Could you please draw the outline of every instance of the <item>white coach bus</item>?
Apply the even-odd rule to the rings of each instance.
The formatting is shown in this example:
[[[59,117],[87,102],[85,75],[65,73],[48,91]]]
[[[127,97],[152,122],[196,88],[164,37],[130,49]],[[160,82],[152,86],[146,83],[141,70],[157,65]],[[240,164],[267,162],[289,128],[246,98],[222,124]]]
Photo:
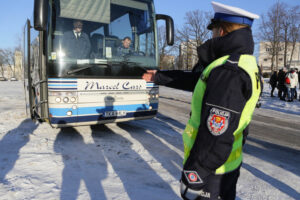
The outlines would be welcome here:
[[[148,69],[157,69],[159,61],[156,20],[162,19],[166,21],[166,38],[169,45],[173,44],[173,38],[174,27],[172,18],[166,15],[155,14],[153,0],[34,0],[34,14],[33,19],[27,20],[24,30],[24,79],[26,106],[27,114],[34,120],[41,122],[47,122],[54,127],[89,125],[151,118],[156,115],[158,107],[158,86],[151,82],[146,82],[141,78],[143,73]],[[123,39],[131,41],[129,47],[124,52]],[[81,31],[78,36],[76,31],[78,27]],[[73,39],[80,39],[79,43],[74,42]]]

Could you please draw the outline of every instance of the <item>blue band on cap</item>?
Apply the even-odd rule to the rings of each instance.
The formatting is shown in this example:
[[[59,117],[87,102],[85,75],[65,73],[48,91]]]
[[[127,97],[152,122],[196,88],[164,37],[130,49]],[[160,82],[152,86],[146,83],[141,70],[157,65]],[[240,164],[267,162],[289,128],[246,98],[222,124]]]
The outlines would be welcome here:
[[[245,24],[250,26],[251,28],[253,21],[254,20],[247,17],[239,16],[235,15],[231,15],[222,13],[216,13],[215,12],[214,19],[228,22],[236,23],[241,24]]]

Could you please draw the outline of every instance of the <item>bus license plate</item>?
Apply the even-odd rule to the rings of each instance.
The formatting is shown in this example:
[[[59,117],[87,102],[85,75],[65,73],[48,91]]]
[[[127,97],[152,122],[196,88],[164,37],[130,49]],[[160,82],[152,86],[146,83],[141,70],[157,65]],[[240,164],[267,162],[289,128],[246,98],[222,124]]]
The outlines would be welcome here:
[[[127,112],[125,111],[107,111],[106,113],[105,111],[104,117],[115,117],[126,116]]]

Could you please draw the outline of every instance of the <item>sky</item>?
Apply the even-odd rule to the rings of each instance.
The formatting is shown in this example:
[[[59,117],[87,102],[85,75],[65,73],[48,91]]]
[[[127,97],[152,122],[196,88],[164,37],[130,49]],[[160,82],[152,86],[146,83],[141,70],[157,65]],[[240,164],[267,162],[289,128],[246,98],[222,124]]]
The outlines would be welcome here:
[[[33,14],[33,4],[34,0],[0,0],[1,4],[0,11],[0,48],[12,48],[18,45],[18,40],[22,35],[22,30],[27,18],[31,18]],[[156,13],[165,14],[170,15],[174,20],[175,25],[178,27],[182,26],[184,22],[184,17],[186,12],[196,10],[209,11],[213,12],[210,0],[154,0],[156,8]],[[253,13],[260,15],[267,12],[267,10],[277,1],[273,0],[216,0],[227,5],[239,7]],[[293,6],[300,5],[300,0],[281,0],[281,1]],[[254,32],[258,31],[259,19],[253,25]]]

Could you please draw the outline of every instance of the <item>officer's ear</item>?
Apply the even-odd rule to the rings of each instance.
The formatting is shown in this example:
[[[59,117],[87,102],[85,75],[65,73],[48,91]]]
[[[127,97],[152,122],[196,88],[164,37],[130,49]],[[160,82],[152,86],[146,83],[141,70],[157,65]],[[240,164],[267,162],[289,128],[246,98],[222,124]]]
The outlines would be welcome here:
[[[212,28],[213,36],[213,38],[218,37],[224,36],[225,34],[225,32],[223,28],[218,26],[219,27],[215,26],[217,27]]]
[[[219,33],[219,29],[221,28],[217,27],[213,27],[212,30],[212,37],[215,38],[220,36]]]
[[[221,26],[219,29],[219,34],[221,37],[225,35],[226,35],[226,34],[223,28]]]

